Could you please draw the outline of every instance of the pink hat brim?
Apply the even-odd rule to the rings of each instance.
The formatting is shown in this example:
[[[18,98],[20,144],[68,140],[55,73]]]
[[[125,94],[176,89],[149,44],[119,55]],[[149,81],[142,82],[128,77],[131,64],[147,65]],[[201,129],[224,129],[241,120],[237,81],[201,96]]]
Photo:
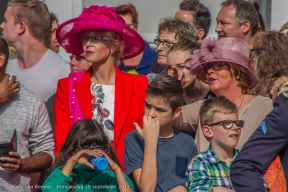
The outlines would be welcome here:
[[[221,59],[215,59],[212,61],[206,62],[202,62],[192,69],[192,73],[199,79],[205,82],[207,82],[206,75],[204,72],[203,68],[200,66],[207,63],[222,62],[224,62],[233,63],[241,66],[245,68],[248,73],[248,75],[250,83],[248,87],[250,90],[254,88],[255,87],[257,82],[257,78],[254,72],[244,64],[242,64],[236,61]]]
[[[80,35],[83,30],[99,30],[110,31],[115,32],[120,35],[124,43],[124,48],[123,55],[121,59],[128,59],[134,57],[139,54],[144,50],[145,44],[143,39],[137,32],[123,24],[119,22],[111,20],[90,18],[77,17],[77,18],[72,19],[65,22],[58,27],[56,33],[56,37],[59,43],[66,51],[66,52],[71,53],[75,55],[80,56],[83,52],[82,44],[80,40]]]

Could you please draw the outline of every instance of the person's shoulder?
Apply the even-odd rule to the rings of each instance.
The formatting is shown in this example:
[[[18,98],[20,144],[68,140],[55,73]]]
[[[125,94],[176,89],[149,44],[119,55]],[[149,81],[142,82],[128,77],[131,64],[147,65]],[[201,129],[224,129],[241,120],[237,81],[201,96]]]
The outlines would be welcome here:
[[[141,139],[141,137],[138,133],[137,130],[133,130],[131,131],[125,136],[125,140],[135,140],[135,138],[137,138]]]
[[[62,68],[64,66],[62,65],[69,64],[69,62],[62,57],[57,53],[56,53],[53,51],[49,49],[48,50],[47,55],[46,60],[47,58],[47,61],[51,62],[51,65],[54,65],[60,67],[58,68]]]
[[[269,97],[266,97],[259,95],[254,98],[252,103],[258,104],[259,103],[266,103],[271,105],[272,101]]]

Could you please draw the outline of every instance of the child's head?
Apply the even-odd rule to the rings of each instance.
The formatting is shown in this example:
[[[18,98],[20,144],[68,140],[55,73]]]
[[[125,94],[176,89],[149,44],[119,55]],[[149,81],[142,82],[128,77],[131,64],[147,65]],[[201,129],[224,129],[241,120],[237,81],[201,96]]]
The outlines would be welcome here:
[[[238,120],[238,107],[234,103],[222,96],[218,96],[220,97],[205,100],[202,104],[199,111],[200,121],[203,133],[207,140],[211,143],[212,147],[216,144],[222,147],[234,148],[237,144],[241,134],[241,129],[244,125],[244,121]]]
[[[145,114],[158,119],[160,126],[164,126],[172,122],[172,120],[180,115],[182,104],[183,106],[183,89],[181,85],[181,81],[178,80],[170,76],[166,75],[159,75],[151,82],[146,90],[147,95],[146,97]]]
[[[97,149],[101,149],[106,152],[109,157],[120,166],[119,161],[111,145],[101,126],[97,121],[89,119],[83,119],[74,124],[67,136],[65,141],[60,151],[57,155],[56,161],[54,167],[55,168],[59,166],[65,165],[69,158],[82,149],[86,149],[90,150]]]

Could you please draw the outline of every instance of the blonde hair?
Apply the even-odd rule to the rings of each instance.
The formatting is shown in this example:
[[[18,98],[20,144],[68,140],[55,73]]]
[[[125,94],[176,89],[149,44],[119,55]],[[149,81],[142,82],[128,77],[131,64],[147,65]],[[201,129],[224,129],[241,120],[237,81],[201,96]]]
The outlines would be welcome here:
[[[50,15],[47,6],[43,3],[38,0],[9,0],[7,7],[12,7],[12,15],[14,16],[15,20],[15,24],[17,24],[21,22],[25,22],[27,25],[30,31],[32,36],[40,41],[44,41],[46,32],[49,28],[50,19]]]
[[[200,118],[200,124],[202,128],[204,125],[208,125],[212,123],[213,123],[215,113],[220,113],[229,114],[234,113],[238,114],[238,108],[234,103],[223,96],[218,96],[220,97],[205,100],[202,104],[200,108],[199,114]]]

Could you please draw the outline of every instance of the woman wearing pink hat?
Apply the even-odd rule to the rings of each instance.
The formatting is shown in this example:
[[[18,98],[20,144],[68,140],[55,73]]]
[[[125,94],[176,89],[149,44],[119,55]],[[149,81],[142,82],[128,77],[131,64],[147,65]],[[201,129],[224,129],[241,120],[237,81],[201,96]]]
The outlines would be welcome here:
[[[60,25],[57,30],[57,39],[60,45],[68,52],[78,56],[84,55],[87,61],[92,63],[92,67],[85,72],[71,73],[70,77],[59,80],[57,90],[55,104],[55,154],[57,154],[61,148],[72,125],[80,119],[88,118],[97,120],[102,126],[106,134],[110,141],[114,146],[119,157],[121,165],[123,166],[124,138],[127,133],[134,129],[133,122],[142,123],[142,118],[144,114],[145,90],[148,84],[145,76],[135,75],[130,74],[120,71],[116,65],[119,63],[120,59],[128,59],[137,55],[143,51],[145,45],[143,40],[139,34],[125,25],[125,21],[120,16],[115,13],[115,9],[111,7],[101,6],[90,6],[89,8],[85,8],[79,17],[67,21]]]
[[[247,94],[248,90],[253,88],[256,84],[257,80],[256,76],[252,70],[249,61],[250,49],[248,44],[241,39],[229,37],[231,38],[213,39],[204,40],[200,41],[201,47],[198,51],[197,49],[192,56],[191,64],[192,68],[192,73],[196,75],[199,79],[208,83],[210,90],[214,92],[218,96],[224,96],[237,105],[239,109],[238,118],[245,121],[238,144],[236,148],[241,149],[242,147],[265,117],[272,109],[272,103],[271,99],[267,97],[257,96]],[[204,136],[199,125],[199,110],[202,100],[185,106],[182,109],[182,113],[173,123],[175,128],[181,130],[196,130],[195,142],[198,148],[199,152],[205,151],[209,145],[209,143]]]

